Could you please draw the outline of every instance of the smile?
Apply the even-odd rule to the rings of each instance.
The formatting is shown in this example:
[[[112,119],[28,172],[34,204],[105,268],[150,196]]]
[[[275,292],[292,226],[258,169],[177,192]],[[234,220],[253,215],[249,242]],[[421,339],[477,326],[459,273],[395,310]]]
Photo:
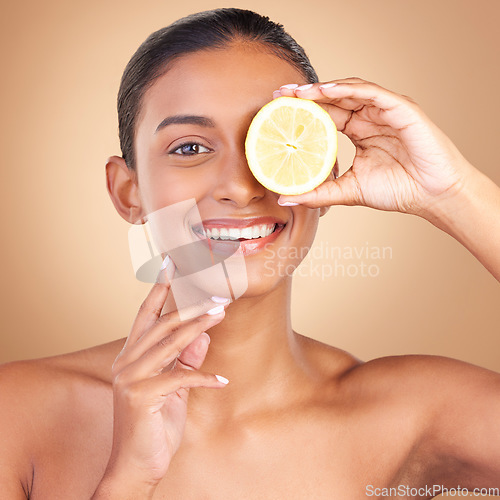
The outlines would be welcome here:
[[[205,231],[207,238],[214,240],[248,240],[267,237],[276,230],[277,224],[263,224],[244,228],[242,229],[234,227],[210,228],[206,228]]]
[[[202,224],[198,224],[192,227],[193,231],[198,238],[210,240],[215,245],[225,242],[239,242],[244,255],[248,255],[260,250],[267,244],[275,240],[287,223],[274,217],[259,217],[248,219],[215,219],[205,220]]]

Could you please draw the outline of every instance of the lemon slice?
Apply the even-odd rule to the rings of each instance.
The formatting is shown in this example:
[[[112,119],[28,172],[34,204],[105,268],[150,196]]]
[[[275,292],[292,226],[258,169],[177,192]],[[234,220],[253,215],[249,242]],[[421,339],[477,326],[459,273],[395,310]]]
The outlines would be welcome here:
[[[327,178],[334,165],[338,148],[336,126],[326,111],[314,101],[289,97],[279,97],[262,107],[251,122],[245,142],[245,152],[249,167],[256,179],[269,190],[282,194],[291,195],[301,194],[315,188]]]

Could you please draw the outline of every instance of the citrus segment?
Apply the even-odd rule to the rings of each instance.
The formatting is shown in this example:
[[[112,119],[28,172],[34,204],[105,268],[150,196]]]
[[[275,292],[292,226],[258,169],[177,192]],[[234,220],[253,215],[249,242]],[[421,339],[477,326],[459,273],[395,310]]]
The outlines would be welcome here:
[[[270,190],[282,194],[299,194],[312,190],[326,179],[334,166],[337,150],[337,131],[334,123],[326,111],[313,101],[288,97],[280,97],[265,105],[255,116],[249,128],[245,144],[245,151],[250,170],[260,183]]]

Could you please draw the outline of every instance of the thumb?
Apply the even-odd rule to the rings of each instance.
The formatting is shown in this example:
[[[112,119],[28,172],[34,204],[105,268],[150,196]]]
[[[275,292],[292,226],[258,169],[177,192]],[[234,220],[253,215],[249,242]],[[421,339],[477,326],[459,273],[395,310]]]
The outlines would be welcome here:
[[[177,359],[183,364],[194,369],[199,369],[203,363],[206,356],[208,350],[208,346],[210,342],[210,336],[205,332],[203,332],[184,349]]]
[[[334,180],[327,180],[313,190],[299,195],[283,195],[279,197],[278,204],[285,206],[292,206],[292,204],[298,204],[306,206],[310,208],[316,208],[334,205],[365,205],[361,189],[358,181],[351,167],[341,176]]]

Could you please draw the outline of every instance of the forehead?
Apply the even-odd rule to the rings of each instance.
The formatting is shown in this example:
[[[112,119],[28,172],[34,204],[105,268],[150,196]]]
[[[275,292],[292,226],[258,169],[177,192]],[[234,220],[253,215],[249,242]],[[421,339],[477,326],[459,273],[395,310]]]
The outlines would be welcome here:
[[[173,63],[165,74],[158,78],[144,95],[140,113],[137,123],[137,131],[142,130],[147,133],[153,133],[159,123],[168,115],[187,114],[203,115],[218,119],[255,114],[257,110],[272,99],[272,92],[285,83],[306,83],[306,77],[286,60],[280,58],[265,47],[255,43],[249,44],[241,43],[227,48],[200,51],[182,56]]]

